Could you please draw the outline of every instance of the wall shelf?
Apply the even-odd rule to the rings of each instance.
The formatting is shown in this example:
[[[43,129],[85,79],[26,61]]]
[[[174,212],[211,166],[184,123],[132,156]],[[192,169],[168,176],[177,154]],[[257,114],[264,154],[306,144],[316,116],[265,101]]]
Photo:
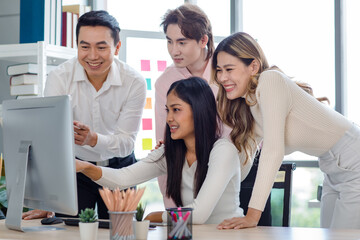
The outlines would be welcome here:
[[[39,89],[39,96],[43,96],[43,91],[46,79],[46,69],[47,65],[58,65],[75,56],[76,56],[77,50],[72,48],[47,44],[42,41],[36,43],[16,44],[10,44],[0,45],[0,61],[3,60],[11,62],[15,64],[26,63],[34,63],[38,64],[39,70],[38,69],[39,83],[38,82]]]

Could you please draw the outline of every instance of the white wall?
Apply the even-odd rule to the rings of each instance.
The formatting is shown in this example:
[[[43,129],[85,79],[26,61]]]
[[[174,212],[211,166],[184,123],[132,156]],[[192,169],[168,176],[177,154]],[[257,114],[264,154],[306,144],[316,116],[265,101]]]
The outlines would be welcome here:
[[[19,43],[19,39],[20,19],[20,0],[0,0],[0,28],[1,32],[0,39],[0,44],[4,44]]]
[[[0,0],[0,44],[15,44],[19,43],[20,17],[20,0]],[[9,77],[6,73],[6,68],[9,63],[5,61],[0,61],[0,104],[4,101],[2,100],[13,98],[10,94]],[[0,126],[0,152],[3,152],[2,128]]]

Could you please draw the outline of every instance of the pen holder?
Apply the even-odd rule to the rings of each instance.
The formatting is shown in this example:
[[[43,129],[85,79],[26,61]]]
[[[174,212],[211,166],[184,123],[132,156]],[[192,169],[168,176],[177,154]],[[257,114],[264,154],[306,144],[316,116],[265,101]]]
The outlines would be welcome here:
[[[188,240],[192,239],[192,213],[193,209],[191,208],[167,208],[167,220],[168,224],[167,229],[167,239],[184,239]]]
[[[134,213],[135,215],[136,211],[122,212],[116,212],[108,211],[110,220],[110,240],[135,240],[135,237],[133,225]]]

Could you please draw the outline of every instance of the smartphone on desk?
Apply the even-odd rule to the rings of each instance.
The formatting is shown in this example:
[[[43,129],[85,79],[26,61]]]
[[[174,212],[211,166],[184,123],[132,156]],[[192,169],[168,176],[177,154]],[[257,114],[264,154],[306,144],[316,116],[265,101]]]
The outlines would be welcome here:
[[[73,226],[78,226],[80,221],[78,218],[62,218],[62,219],[66,225]],[[99,224],[99,228],[102,228],[109,229],[110,224],[109,220],[98,220]],[[158,226],[165,226],[168,224],[164,223],[153,223],[155,224],[150,223],[149,229],[155,229],[157,225]]]
[[[168,225],[167,222],[150,222],[150,226],[167,226]]]
[[[78,218],[63,218],[63,220],[66,225],[73,226],[78,226],[80,221]],[[98,220],[99,224],[99,228],[102,228],[109,229],[109,224],[110,226],[109,222],[110,224],[109,220]]]

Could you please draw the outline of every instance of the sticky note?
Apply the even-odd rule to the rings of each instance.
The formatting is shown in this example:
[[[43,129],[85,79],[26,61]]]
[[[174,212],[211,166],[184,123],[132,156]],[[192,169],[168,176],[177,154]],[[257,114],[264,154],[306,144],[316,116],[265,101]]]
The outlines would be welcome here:
[[[152,109],[152,101],[151,100],[153,99],[149,98],[146,98],[146,103],[144,109]]]
[[[152,130],[152,119],[150,118],[145,118],[143,119],[142,120],[142,129],[145,130]]]
[[[151,79],[150,78],[146,78],[147,90],[151,90]]]
[[[150,60],[141,60],[141,71],[150,71]]]
[[[163,61],[159,60],[158,62],[157,60],[158,70],[159,71],[164,71],[166,68],[166,63],[167,65],[166,61]]]
[[[142,146],[143,150],[152,150],[152,139],[150,138],[143,138],[142,141]]]

